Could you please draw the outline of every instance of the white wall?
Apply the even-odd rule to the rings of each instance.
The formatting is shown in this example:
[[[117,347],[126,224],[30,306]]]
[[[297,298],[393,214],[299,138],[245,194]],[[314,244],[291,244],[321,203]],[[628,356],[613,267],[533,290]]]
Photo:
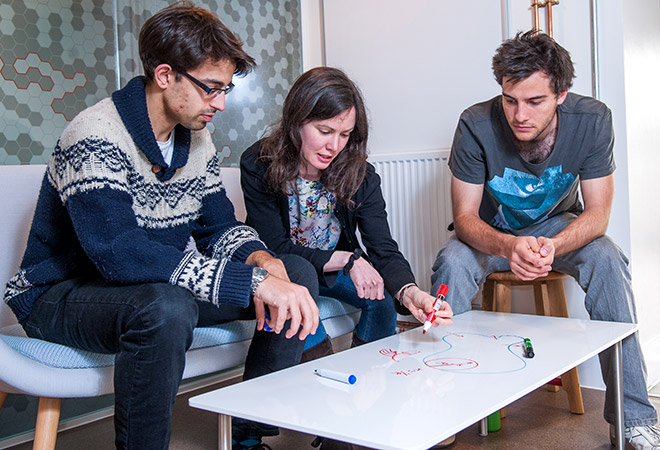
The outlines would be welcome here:
[[[446,0],[408,0],[404,8],[395,0],[301,0],[303,16],[303,45],[306,69],[325,63],[341,67],[358,82],[365,95],[372,123],[370,150],[372,154],[411,152],[449,147],[458,116],[465,107],[500,93],[490,71],[491,58],[501,39],[532,27],[532,15],[528,0],[479,0],[468,2],[453,2]],[[613,111],[616,145],[615,199],[608,233],[631,258],[643,345],[649,364],[649,380],[660,379],[660,365],[652,362],[660,347],[660,328],[652,326],[660,317],[660,305],[657,299],[660,265],[660,239],[655,231],[660,213],[649,201],[657,191],[655,171],[660,154],[656,149],[660,130],[660,118],[645,106],[658,104],[660,88],[656,79],[660,68],[660,13],[657,0],[611,0],[598,3],[598,41],[600,69],[600,97]],[[570,51],[575,64],[577,77],[572,91],[587,95],[592,94],[592,75],[589,0],[576,0],[553,7],[554,38]],[[572,317],[586,317],[581,289],[573,282],[566,287]],[[593,361],[580,370],[583,385],[602,386],[597,363]],[[540,26],[545,30],[545,13],[542,8]],[[318,23],[320,19],[325,28],[304,25]],[[323,45],[313,50],[314,42]]]
[[[625,97],[627,126],[630,205],[631,241],[631,257],[633,272],[633,285],[637,300],[637,308],[642,338],[650,376],[657,380],[660,376],[660,328],[657,324],[660,313],[660,236],[658,231],[660,220],[660,206],[657,197],[660,187],[658,172],[660,168],[660,120],[657,109],[660,104],[660,85],[658,79],[660,72],[660,3],[656,0],[637,0],[633,2],[623,2],[622,11],[623,33],[623,52],[625,80]]]
[[[470,17],[477,8],[484,17],[500,17],[499,3],[491,0],[475,0],[467,2],[452,2],[432,0],[416,0],[408,2],[404,8],[398,0],[332,0],[324,2],[326,64],[344,69],[361,87],[370,113],[372,129],[369,146],[370,153],[375,155],[446,148],[450,147],[458,117],[463,109],[472,104],[493,97],[499,93],[499,88],[490,71],[490,58],[477,56],[492,53],[493,44],[501,41],[502,32],[499,20],[484,21],[478,24],[478,40],[460,17]]]

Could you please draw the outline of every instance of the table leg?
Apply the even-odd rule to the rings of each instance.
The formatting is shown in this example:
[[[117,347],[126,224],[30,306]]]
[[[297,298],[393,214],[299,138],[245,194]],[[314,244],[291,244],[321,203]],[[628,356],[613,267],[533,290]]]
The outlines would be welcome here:
[[[223,414],[218,414],[218,450],[231,450],[232,446],[232,437],[231,416]]]
[[[479,435],[482,436],[486,436],[488,435],[487,418],[488,417],[484,417],[480,422],[480,428]]]
[[[615,432],[616,442],[615,447],[617,450],[621,450],[625,449],[624,431],[623,395],[622,378],[622,341],[618,341],[614,347],[614,356],[612,361],[615,378],[615,414]]]

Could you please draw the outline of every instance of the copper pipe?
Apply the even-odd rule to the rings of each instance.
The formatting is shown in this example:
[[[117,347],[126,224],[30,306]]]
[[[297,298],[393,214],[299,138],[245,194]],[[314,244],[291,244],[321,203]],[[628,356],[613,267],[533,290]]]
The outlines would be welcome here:
[[[538,34],[540,29],[539,26],[539,6],[544,6],[538,2],[540,1],[534,0],[532,0],[531,5],[533,9],[533,17],[534,27],[533,27],[537,34]]]
[[[553,37],[553,25],[552,10],[552,6],[555,5],[559,4],[559,0],[547,0],[545,5],[547,9],[547,34],[551,37]]]

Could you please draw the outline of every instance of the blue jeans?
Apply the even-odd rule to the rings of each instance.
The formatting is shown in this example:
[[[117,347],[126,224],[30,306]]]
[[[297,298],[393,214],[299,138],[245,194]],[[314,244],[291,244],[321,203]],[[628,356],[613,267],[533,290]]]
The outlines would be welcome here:
[[[116,354],[114,375],[116,447],[122,449],[167,449],[169,444],[172,408],[185,366],[185,352],[191,346],[194,326],[205,326],[238,319],[251,319],[255,317],[253,303],[247,309],[224,304],[217,308],[209,303],[196,300],[188,290],[167,284],[119,285],[109,283],[99,278],[78,278],[59,283],[51,288],[38,299],[30,315],[23,325],[29,336],[95,352]],[[284,331],[278,334],[255,330],[246,361],[244,379],[249,379],[294,365],[300,361],[304,342],[295,337],[286,340]],[[306,286],[314,298],[318,299],[318,282],[316,272],[309,262],[295,255],[282,257],[291,281]],[[235,434],[259,436],[278,434],[278,428],[234,418],[233,427]]]
[[[585,307],[591,319],[627,323],[637,322],[627,258],[616,244],[607,236],[603,236],[576,250],[557,257],[552,265],[553,270],[573,276],[585,293]],[[511,270],[507,259],[484,254],[463,243],[453,236],[439,253],[433,267],[433,293],[442,283],[451,285],[447,298],[456,315],[471,309],[471,301],[477,294],[479,287],[490,273]],[[637,333],[623,340],[622,352],[623,368],[624,420],[625,426],[653,425],[657,422],[657,412],[649,401],[646,385],[646,368]],[[614,349],[608,349],[599,355],[603,378],[607,388],[604,409],[604,419],[612,425],[615,421],[614,374],[610,364]],[[563,213],[536,225],[511,232],[518,236],[554,236],[578,216],[568,213]]]
[[[386,290],[384,300],[373,300],[360,298],[349,275],[345,275],[340,271],[334,285],[330,288],[323,286],[318,287],[320,295],[335,298],[362,310],[355,333],[359,340],[366,342],[371,342],[394,334],[396,327],[396,313],[392,296]],[[310,348],[322,341],[327,334],[321,322],[316,333],[308,338],[304,349]]]

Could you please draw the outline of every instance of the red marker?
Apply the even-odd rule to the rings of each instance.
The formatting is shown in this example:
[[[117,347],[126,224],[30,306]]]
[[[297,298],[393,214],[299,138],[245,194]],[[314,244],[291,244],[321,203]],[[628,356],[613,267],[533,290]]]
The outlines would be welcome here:
[[[443,284],[439,288],[436,297],[432,310],[427,317],[423,327],[423,333],[426,333],[428,329],[432,326],[432,324],[435,319],[436,314],[440,309],[443,302],[448,291],[448,286]]]

